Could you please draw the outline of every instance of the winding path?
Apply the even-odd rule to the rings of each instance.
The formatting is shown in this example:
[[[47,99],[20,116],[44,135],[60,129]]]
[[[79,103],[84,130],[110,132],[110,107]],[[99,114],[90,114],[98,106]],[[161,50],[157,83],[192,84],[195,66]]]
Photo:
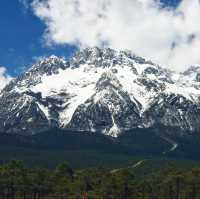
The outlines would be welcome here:
[[[175,151],[178,147],[179,146],[178,143],[177,143],[173,140],[167,137],[163,136],[161,138],[168,142],[168,143],[172,145],[172,147],[168,150],[163,152],[163,154],[166,154],[170,152]]]
[[[144,159],[145,160],[141,160],[135,163],[134,165],[126,167],[129,169],[134,169],[142,165],[146,160]],[[115,173],[125,168],[120,168],[118,169],[114,169],[110,172],[112,173]]]

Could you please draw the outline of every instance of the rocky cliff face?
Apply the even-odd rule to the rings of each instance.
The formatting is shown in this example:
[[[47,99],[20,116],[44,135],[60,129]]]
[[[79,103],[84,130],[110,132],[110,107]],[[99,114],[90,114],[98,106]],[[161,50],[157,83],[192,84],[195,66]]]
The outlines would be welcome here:
[[[39,62],[26,72],[10,82],[1,92],[0,97],[0,124],[1,132],[14,133],[29,135],[35,134],[55,127],[65,129],[72,129],[76,131],[88,131],[100,133],[116,137],[127,130],[138,128],[146,128],[154,126],[162,126],[179,128],[181,132],[188,131],[192,132],[200,130],[200,70],[200,66],[195,66],[191,67],[186,71],[179,74],[163,68],[153,63],[135,55],[129,51],[117,51],[110,49],[89,48],[77,53],[72,59],[66,60],[53,56],[44,60]]]
[[[141,104],[135,99],[131,100],[129,95],[124,91],[122,86],[116,76],[111,72],[104,72],[100,78],[97,82],[95,88],[95,94],[93,95],[76,109],[71,121],[66,127],[75,129],[91,131],[95,131],[102,132],[108,135],[115,136],[124,130],[138,127],[141,123],[141,119],[140,114]]]

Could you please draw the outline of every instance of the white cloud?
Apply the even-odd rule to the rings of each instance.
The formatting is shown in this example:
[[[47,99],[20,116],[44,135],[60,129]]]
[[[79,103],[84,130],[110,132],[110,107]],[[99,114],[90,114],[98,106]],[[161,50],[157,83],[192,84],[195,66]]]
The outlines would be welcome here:
[[[9,82],[12,78],[8,75],[6,73],[6,68],[4,67],[0,67],[0,92],[6,85],[6,84],[10,83]]]
[[[45,32],[45,40],[47,44],[74,44],[80,47],[109,45],[109,47],[117,49],[129,49],[140,55],[152,60],[158,63],[177,70],[182,70],[187,66],[193,64],[200,64],[200,4],[199,0],[182,0],[182,3],[175,9],[162,9],[158,0],[94,0],[90,1],[86,0],[33,0],[32,5],[35,15],[45,22],[47,28]]]

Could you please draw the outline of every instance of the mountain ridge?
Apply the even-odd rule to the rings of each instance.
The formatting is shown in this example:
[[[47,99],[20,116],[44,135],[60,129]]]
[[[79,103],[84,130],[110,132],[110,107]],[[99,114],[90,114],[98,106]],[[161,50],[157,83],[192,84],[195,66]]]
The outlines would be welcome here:
[[[9,83],[0,93],[0,126],[3,131],[8,133],[35,134],[45,131],[54,127],[69,130],[100,132],[106,135],[117,137],[122,133],[128,130],[139,128],[146,128],[163,125],[167,127],[179,128],[181,132],[198,132],[200,129],[200,82],[198,81],[200,74],[200,67],[196,66],[191,68],[184,72],[178,74],[159,66],[136,55],[129,51],[116,51],[108,48],[102,49],[96,47],[85,49],[77,53],[71,58],[67,60],[54,56],[43,60],[36,64],[30,69]]]

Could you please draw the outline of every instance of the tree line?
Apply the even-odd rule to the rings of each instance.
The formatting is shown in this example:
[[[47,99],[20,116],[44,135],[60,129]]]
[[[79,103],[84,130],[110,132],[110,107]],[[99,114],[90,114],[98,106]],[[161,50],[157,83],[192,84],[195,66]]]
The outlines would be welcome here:
[[[111,170],[107,168],[96,168],[80,170],[76,171],[67,164],[66,162],[59,165],[54,169],[52,170],[44,168],[27,168],[21,161],[13,160],[8,163],[0,166],[0,199],[200,199],[200,168],[187,169],[181,169],[173,167],[166,168],[144,177],[138,177],[133,169],[127,169]]]

